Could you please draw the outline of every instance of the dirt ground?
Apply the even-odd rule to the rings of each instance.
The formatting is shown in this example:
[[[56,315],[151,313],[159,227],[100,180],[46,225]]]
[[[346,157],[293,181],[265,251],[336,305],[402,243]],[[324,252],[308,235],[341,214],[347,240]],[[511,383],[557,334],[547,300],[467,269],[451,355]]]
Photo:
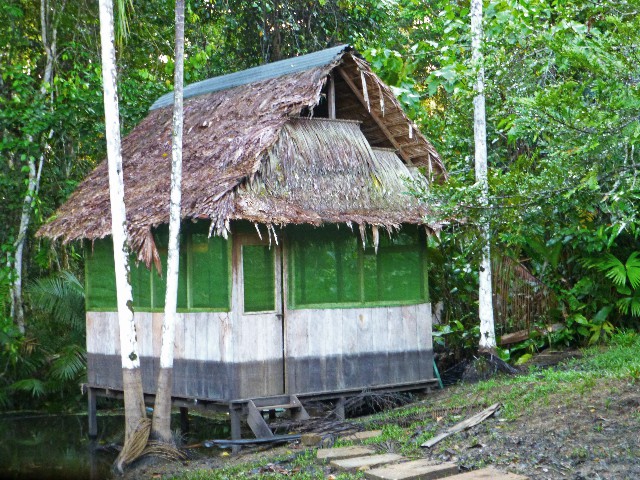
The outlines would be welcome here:
[[[453,436],[445,447],[434,446],[433,451],[425,452],[425,457],[439,460],[456,462],[461,468],[473,468],[490,464],[500,468],[525,475],[534,480],[553,479],[589,480],[602,479],[640,479],[640,386],[624,381],[601,379],[587,391],[577,391],[568,396],[551,393],[543,403],[523,412],[517,419],[507,421],[498,414],[472,429]]]
[[[533,480],[554,479],[586,480],[607,479],[640,479],[640,385],[621,380],[599,379],[587,388],[583,388],[569,394],[552,392],[534,406],[522,412],[514,419],[506,419],[500,412],[472,429],[453,435],[429,450],[421,449],[422,456],[435,460],[456,462],[464,471],[490,465],[527,476]],[[142,478],[162,478],[189,471],[217,468],[281,456],[292,458],[305,451],[303,447],[294,444],[270,449],[245,451],[238,455],[221,455],[219,450],[199,450],[200,458],[181,463],[157,465],[142,465],[125,475],[126,480]],[[436,405],[450,396],[449,389],[430,395],[426,402]],[[285,459],[271,470],[265,469],[261,472],[280,471],[285,474],[290,470]],[[377,446],[382,451],[392,451],[400,446],[392,441],[386,441]],[[331,472],[326,468],[313,471],[318,478],[327,477]],[[438,425],[438,430],[447,427]]]

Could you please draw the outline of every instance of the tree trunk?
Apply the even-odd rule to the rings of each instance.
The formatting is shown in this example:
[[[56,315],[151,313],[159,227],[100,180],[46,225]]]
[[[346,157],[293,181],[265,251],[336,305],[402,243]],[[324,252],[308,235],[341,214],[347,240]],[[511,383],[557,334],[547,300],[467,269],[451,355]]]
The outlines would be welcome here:
[[[132,291],[129,279],[129,255],[127,241],[123,175],[122,166],[119,110],[116,81],[117,77],[115,58],[113,8],[112,0],[100,0],[99,5],[105,118],[112,224],[118,316],[119,323],[125,411],[125,441],[123,449],[116,462],[119,470],[132,459],[131,446],[136,435],[146,418],[135,324],[132,299]],[[146,446],[146,437],[143,442],[136,439],[136,443],[143,443],[142,447]]]
[[[487,208],[488,204],[488,190],[485,101],[484,88],[484,75],[483,56],[481,50],[483,38],[482,25],[482,0],[471,0],[471,7],[472,62],[476,72],[474,107],[475,168],[476,182],[479,186],[481,191],[480,202],[483,208],[480,222],[480,226],[483,242],[482,254],[479,269],[479,307],[480,329],[480,350],[492,350],[496,348],[495,330],[493,313],[490,252],[490,228]]]
[[[160,363],[160,370],[158,376],[151,435],[155,439],[165,443],[173,444],[170,425],[172,382],[172,374],[173,366],[179,266],[179,247],[181,195],[183,120],[183,81],[184,59],[184,0],[176,0],[175,13],[175,57],[174,90],[173,128],[172,143],[172,163],[170,205],[169,239],[167,269],[167,280]]]
[[[48,149],[48,142],[52,137],[54,132],[51,130],[43,148],[37,163],[30,157],[28,161],[29,175],[26,193],[24,199],[17,239],[14,243],[14,256],[13,260],[14,276],[11,288],[11,312],[14,323],[22,334],[26,332],[25,326],[22,287],[23,281],[23,265],[24,251],[29,226],[33,209],[33,203],[38,194],[42,170],[45,158],[45,153]],[[49,22],[49,4],[47,0],[41,0],[40,10],[41,32],[41,39],[46,55],[45,67],[42,81],[41,92],[45,96],[48,86],[52,85],[57,43],[57,21]],[[58,19],[64,9],[64,2],[58,14]],[[33,139],[29,137],[30,142],[33,143]]]

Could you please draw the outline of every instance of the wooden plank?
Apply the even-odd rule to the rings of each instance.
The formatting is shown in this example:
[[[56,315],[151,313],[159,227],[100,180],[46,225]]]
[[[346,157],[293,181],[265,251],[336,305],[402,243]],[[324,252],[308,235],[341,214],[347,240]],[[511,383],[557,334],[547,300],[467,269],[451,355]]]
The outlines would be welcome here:
[[[421,447],[430,448],[445,438],[453,434],[467,429],[477,425],[492,415],[500,407],[500,403],[495,403],[486,409],[451,427],[446,431],[429,440],[421,445]]]
[[[500,336],[499,345],[507,345],[521,342],[528,339],[530,336],[530,330],[522,330],[515,332]]]
[[[335,460],[331,461],[330,465],[343,471],[366,470],[376,467],[400,461],[405,457],[397,454],[388,453],[386,454],[370,455],[345,459]]]
[[[151,328],[152,356],[159,358],[161,353],[162,335],[162,327],[164,318],[164,314],[157,312],[151,313]],[[176,321],[176,329],[177,325],[178,321]],[[174,356],[175,354],[175,348],[174,350]],[[175,340],[174,343],[175,346]]]
[[[502,472],[493,467],[489,467],[479,470],[471,471],[448,477],[447,480],[528,480],[528,477],[512,473]]]
[[[253,432],[257,438],[265,438],[274,437],[273,433],[268,426],[264,420],[262,415],[253,402],[250,399],[247,406],[248,412],[247,422]]]
[[[336,102],[335,87],[335,83],[333,74],[330,74],[329,78],[328,93],[327,99],[328,101],[328,117],[331,119],[336,119]]]
[[[435,464],[430,460],[415,460],[417,461],[406,462],[374,469],[365,472],[365,478],[372,480],[427,480],[443,478],[458,473],[459,470],[456,464],[448,462],[441,464]]]
[[[348,447],[345,447],[322,449],[317,450],[317,459],[321,461],[327,461],[351,458],[367,455],[372,455],[376,452],[373,448],[360,446],[352,446]]]
[[[111,352],[115,352],[115,354],[119,356],[121,355],[120,339],[120,331],[118,317],[117,313],[113,312],[114,313],[107,313],[103,314],[102,329],[102,337],[105,345],[105,349]]]
[[[212,323],[209,318],[212,314],[202,312],[193,314],[193,321],[196,333],[195,338],[195,352],[194,359],[203,361],[208,359],[208,344],[210,336],[209,329],[209,325]]]
[[[232,361],[233,355],[233,351],[232,334],[233,330],[232,323],[234,316],[233,312],[219,314],[219,340],[218,347],[220,356],[219,360],[224,363],[228,363]]]
[[[97,341],[98,335],[97,328],[98,330],[98,325],[96,320],[96,316],[94,312],[86,312],[85,318],[86,334],[86,349],[88,353],[99,353],[96,348],[99,348],[99,344]]]
[[[184,317],[184,359],[196,359],[196,337],[198,334],[195,322],[195,318],[192,314]]]
[[[178,320],[176,323],[175,328],[174,359],[185,359],[185,318],[189,315],[185,314],[178,314]]]

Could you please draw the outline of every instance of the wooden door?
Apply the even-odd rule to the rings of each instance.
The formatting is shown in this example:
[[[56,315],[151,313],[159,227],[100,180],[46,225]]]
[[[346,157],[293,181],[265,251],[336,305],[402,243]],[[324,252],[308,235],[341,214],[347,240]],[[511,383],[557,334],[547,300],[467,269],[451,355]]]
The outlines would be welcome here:
[[[284,393],[283,329],[282,318],[282,271],[281,248],[264,238],[260,239],[256,234],[234,234],[233,268],[234,272],[234,283],[232,304],[234,313],[234,362],[236,366],[235,382],[237,389],[236,398],[250,398],[264,396],[280,395]]]

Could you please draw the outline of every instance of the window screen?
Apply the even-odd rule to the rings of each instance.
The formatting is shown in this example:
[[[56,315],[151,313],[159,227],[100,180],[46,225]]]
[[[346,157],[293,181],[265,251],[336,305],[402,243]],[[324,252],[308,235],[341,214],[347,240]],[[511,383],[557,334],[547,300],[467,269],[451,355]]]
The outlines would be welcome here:
[[[243,281],[244,291],[244,311],[248,312],[275,311],[275,257],[274,250],[267,245],[242,245],[242,252]]]
[[[230,272],[228,251],[230,242],[218,237],[209,238],[205,230],[189,225],[181,234],[180,259],[177,307],[182,310],[229,310],[229,278]],[[111,239],[95,241],[94,252],[87,248],[86,267],[87,290],[86,301],[88,310],[116,310],[115,276],[113,258],[113,249]],[[166,278],[168,243],[168,230],[165,226],[154,233],[154,239],[159,252],[162,265],[162,277],[154,269],[150,270],[141,262],[130,261],[130,276],[133,292],[134,308],[143,311],[163,309],[166,291]]]
[[[335,304],[355,302],[360,301],[360,282],[358,240],[355,236],[338,235],[334,237],[323,235],[311,236],[307,239],[296,240],[292,249],[293,259],[293,284],[295,303],[307,305]]]
[[[116,299],[116,290],[113,251],[113,246],[110,239],[93,241],[93,245],[88,241],[86,245],[86,306],[87,310],[116,310],[117,306]]]
[[[192,233],[189,251],[190,259],[190,307],[195,308],[212,308],[221,309],[228,308],[229,302],[229,292],[228,241],[218,237],[208,238],[208,233]]]
[[[162,267],[162,276],[157,272],[155,268],[148,270],[142,266],[151,277],[152,309],[163,309],[165,304],[167,264],[168,256],[168,227],[163,227],[153,236],[160,256]],[[185,235],[181,232],[180,247],[179,271],[177,300],[177,308],[182,309],[187,308],[187,261]],[[136,305],[136,301],[134,296],[134,305]]]
[[[367,247],[363,249],[359,235],[332,227],[313,229],[299,227],[291,230],[292,245],[289,251],[289,304],[290,308],[339,307],[374,305],[391,305],[419,303],[427,299],[427,290],[424,272],[424,258],[423,247],[416,228],[409,227],[391,237],[381,234],[377,254],[368,239]]]

